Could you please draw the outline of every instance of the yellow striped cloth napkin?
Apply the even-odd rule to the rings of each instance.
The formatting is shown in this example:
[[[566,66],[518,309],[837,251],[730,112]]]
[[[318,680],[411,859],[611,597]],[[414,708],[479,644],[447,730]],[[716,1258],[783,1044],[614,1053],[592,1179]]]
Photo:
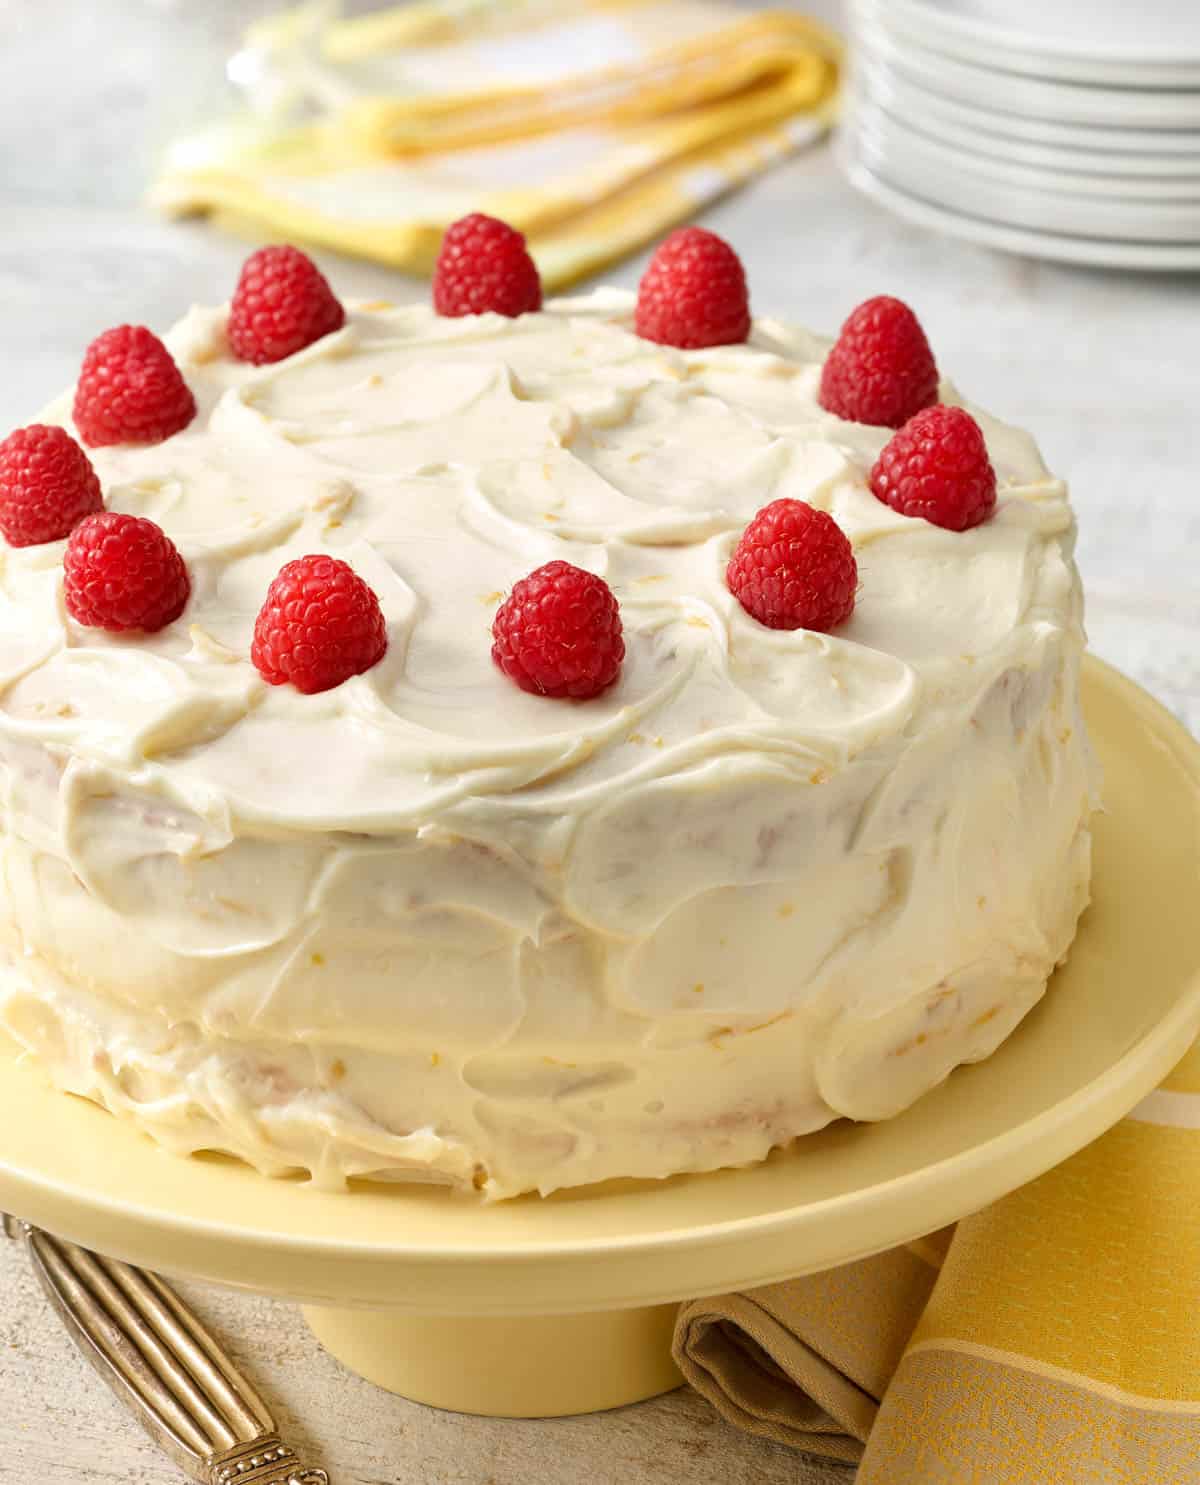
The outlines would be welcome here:
[[[525,232],[547,288],[561,287],[653,239],[719,195],[826,132],[835,105],[841,44],[819,23],[782,10],[752,15],[717,0],[589,0],[567,7],[554,0],[433,0],[342,19],[330,0],[315,0],[254,27],[228,70],[243,86],[245,108],[175,142],[150,193],[150,203],[168,214],[208,213],[244,235],[305,240],[412,271],[429,272],[446,225],[474,209],[498,215]]]
[[[1195,1485],[1200,1479],[1200,1043],[1158,1089],[1107,1135],[1041,1178],[934,1238],[823,1274],[683,1306],[676,1331],[676,1357],[687,1378],[739,1427],[815,1453],[860,1463],[857,1485]]]

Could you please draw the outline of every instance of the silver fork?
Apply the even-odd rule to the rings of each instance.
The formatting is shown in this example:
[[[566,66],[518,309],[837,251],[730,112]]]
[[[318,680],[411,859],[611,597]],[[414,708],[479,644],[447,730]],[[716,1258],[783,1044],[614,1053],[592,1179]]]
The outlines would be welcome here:
[[[330,1485],[326,1471],[304,1466],[296,1452],[280,1438],[266,1403],[238,1371],[196,1316],[158,1276],[96,1254],[5,1215],[4,1228],[9,1237],[24,1242],[39,1281],[80,1350],[171,1459],[196,1485]]]

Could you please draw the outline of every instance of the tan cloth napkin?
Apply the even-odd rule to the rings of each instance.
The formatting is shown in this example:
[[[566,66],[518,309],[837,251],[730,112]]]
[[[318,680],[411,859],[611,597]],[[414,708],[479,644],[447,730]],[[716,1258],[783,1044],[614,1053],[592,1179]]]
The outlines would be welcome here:
[[[950,1231],[837,1270],[747,1292],[688,1302],[680,1310],[674,1352],[685,1377],[735,1426],[814,1453],[861,1463],[857,1485],[1196,1485],[1200,1480],[1200,1046],[1127,1119],[1077,1156]]]

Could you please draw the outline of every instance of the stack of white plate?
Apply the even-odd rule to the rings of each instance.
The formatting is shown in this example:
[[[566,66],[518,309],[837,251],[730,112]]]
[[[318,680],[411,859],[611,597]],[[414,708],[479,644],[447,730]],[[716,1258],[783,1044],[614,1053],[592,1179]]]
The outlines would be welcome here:
[[[847,114],[838,149],[850,177],[862,190],[912,221],[1003,249],[1073,262],[1164,271],[1200,269],[1200,0],[851,0],[855,26]]]

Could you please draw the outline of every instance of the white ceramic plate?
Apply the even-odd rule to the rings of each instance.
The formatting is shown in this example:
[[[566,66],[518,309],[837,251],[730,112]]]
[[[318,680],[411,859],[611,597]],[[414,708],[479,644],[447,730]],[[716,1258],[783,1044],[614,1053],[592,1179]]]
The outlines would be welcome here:
[[[963,61],[1035,76],[1076,82],[1147,88],[1200,87],[1200,7],[1192,0],[1145,0],[1138,6],[1123,0],[1059,0],[1058,5],[1040,0],[856,0],[860,23],[881,24],[895,34]]]
[[[1105,127],[1025,117],[946,97],[902,75],[884,63],[861,54],[854,59],[853,72],[860,80],[860,86],[892,113],[921,119],[927,130],[936,127],[939,132],[957,129],[990,136],[1000,141],[1015,139],[1056,148],[1138,155],[1156,161],[1162,159],[1179,161],[1189,169],[1200,169],[1200,129],[1137,129],[1118,126]]]
[[[857,154],[852,137],[843,132],[835,148],[844,170],[858,189],[900,217],[933,232],[949,235],[986,247],[1025,256],[1092,267],[1155,272],[1200,272],[1200,239],[1192,243],[1152,244],[1029,230],[953,210],[901,190],[868,167]]]
[[[908,38],[899,39],[875,25],[861,29],[858,44],[861,52],[941,95],[1019,116],[1068,123],[1136,129],[1200,129],[1200,88],[1170,91],[1146,89],[1084,86],[1016,75],[991,67],[964,62],[918,46]]]
[[[990,181],[968,171],[944,167],[935,172],[908,152],[898,152],[870,138],[860,138],[857,145],[860,158],[871,169],[900,189],[955,211],[1030,231],[1146,243],[1200,243],[1200,203],[1129,203]]]
[[[890,142],[868,135],[856,136],[856,148],[864,164],[901,189],[952,210],[1025,229],[1073,235],[1159,243],[1200,242],[1200,202],[1134,202],[1042,189],[985,179],[972,169],[919,157],[912,147],[897,149]]]
[[[1200,173],[1191,177],[1133,177],[1099,173],[1082,173],[1004,158],[951,144],[933,137],[876,107],[869,99],[852,98],[846,125],[874,148],[908,158],[913,166],[940,177],[947,171],[993,183],[1001,189],[1010,186],[1096,198],[1103,201],[1128,203],[1136,207],[1150,203],[1166,207],[1178,202],[1200,207]]]
[[[1157,182],[1177,182],[1200,191],[1200,141],[1195,156],[1185,154],[1138,154],[1116,150],[1074,148],[999,135],[961,124],[950,118],[932,117],[928,112],[896,116],[874,99],[863,100],[863,105],[948,146],[997,160],[1085,177],[1095,176],[1132,183],[1147,179]]]

